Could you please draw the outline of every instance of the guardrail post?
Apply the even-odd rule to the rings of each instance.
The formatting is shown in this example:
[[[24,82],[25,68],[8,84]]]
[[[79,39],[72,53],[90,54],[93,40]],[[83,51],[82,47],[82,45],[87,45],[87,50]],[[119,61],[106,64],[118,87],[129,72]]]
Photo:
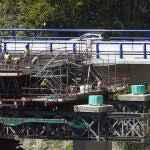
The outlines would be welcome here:
[[[73,43],[73,53],[76,54],[76,43]]]
[[[123,31],[122,34],[122,39],[125,39],[126,35],[126,32]]]
[[[12,34],[12,38],[15,39],[16,39],[16,33],[13,29]]]
[[[146,48],[146,43],[143,44],[143,49],[144,59],[147,59],[147,55]]]
[[[80,32],[77,32],[78,36],[82,35],[80,33]]]
[[[7,43],[5,41],[4,43],[4,53],[6,53],[7,47]]]
[[[53,43],[50,43],[50,53],[54,52],[53,51],[53,47],[52,49]]]
[[[120,43],[120,59],[123,59],[123,52],[122,47],[122,43]]]
[[[60,37],[60,35],[59,31],[56,31],[55,34],[56,34],[56,38]]]
[[[96,58],[99,58],[99,43],[96,43]]]
[[[38,31],[34,31],[34,39],[37,39],[38,35]]]
[[[144,32],[144,36],[146,40],[149,36],[149,32]]]

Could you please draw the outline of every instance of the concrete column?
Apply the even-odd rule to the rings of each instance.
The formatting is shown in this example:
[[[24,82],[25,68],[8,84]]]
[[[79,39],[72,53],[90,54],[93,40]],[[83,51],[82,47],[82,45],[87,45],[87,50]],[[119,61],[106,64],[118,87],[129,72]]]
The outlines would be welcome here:
[[[150,150],[150,144],[148,143],[140,143],[134,142],[136,143],[132,142],[112,142],[112,150]]]
[[[74,139],[73,144],[73,150],[112,150],[112,142],[102,142],[88,141],[75,141]]]

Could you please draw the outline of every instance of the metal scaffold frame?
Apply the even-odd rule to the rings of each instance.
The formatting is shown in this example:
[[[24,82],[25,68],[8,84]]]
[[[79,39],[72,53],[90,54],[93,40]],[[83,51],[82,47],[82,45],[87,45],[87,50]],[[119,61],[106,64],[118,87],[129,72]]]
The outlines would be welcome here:
[[[36,97],[40,102],[40,97],[47,99],[48,101],[48,99],[59,102],[68,101],[76,99],[79,95],[87,95],[91,93],[98,93],[98,92],[102,93],[104,89],[106,90],[109,85],[108,83],[116,86],[116,81],[112,84],[112,82],[110,83],[110,81],[105,84],[106,80],[110,80],[110,76],[106,76],[106,73],[102,67],[103,64],[97,64],[97,68],[94,68],[90,62],[92,55],[91,48],[90,50],[88,46],[88,49],[82,50],[82,49],[75,53],[75,54],[63,52],[50,54],[50,57],[48,61],[44,64],[42,68],[38,68],[35,72],[30,74],[30,77],[33,82],[32,83],[28,89],[32,91],[28,92],[29,94],[30,92],[30,97],[31,99]],[[44,80],[46,80],[47,84],[46,88],[41,88],[40,83]],[[81,86],[83,86],[84,89],[81,93]],[[41,58],[40,63],[41,64],[43,64]],[[28,94],[26,93],[23,95],[28,96]],[[85,86],[86,86],[87,89],[85,89]],[[24,89],[27,89],[25,86]],[[94,90],[91,89],[93,88]],[[36,91],[35,93],[33,92]],[[54,99],[52,98],[55,97]]]
[[[22,58],[19,62],[17,69],[14,64],[9,62],[9,68],[4,69],[0,70],[1,76],[5,76],[7,71],[7,76],[12,77],[12,70],[15,74],[16,78],[17,78],[19,72],[21,72],[22,80],[17,82],[22,82],[21,85],[21,96],[17,96],[21,99],[19,100],[23,105],[30,101],[37,102],[43,102],[45,107],[48,104],[53,103],[70,101],[80,99],[87,98],[89,94],[100,94],[104,92],[116,92],[117,85],[120,81],[116,78],[116,74],[111,74],[110,67],[107,67],[103,64],[96,63],[94,66],[91,62],[91,59],[93,59],[92,45],[92,41],[87,41],[86,48],[84,42],[84,48],[81,41],[79,48],[73,47],[74,52],[64,48],[56,52],[48,52],[47,50],[39,53],[36,55],[31,53],[28,59]],[[47,84],[45,87],[41,86],[41,82],[44,80],[46,80]],[[36,62],[32,63],[35,58]],[[5,61],[3,59],[2,65]],[[6,89],[2,87],[3,91]],[[16,95],[14,93],[14,98]],[[18,83],[15,85],[20,84]]]

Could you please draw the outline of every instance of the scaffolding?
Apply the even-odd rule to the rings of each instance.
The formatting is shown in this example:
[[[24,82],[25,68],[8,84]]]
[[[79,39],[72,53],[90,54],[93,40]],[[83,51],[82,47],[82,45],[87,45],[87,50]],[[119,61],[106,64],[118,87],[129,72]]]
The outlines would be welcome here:
[[[17,65],[14,61],[14,59],[8,60],[6,68],[6,60],[2,59],[0,61],[0,77],[1,75],[0,81],[1,101],[18,101],[24,105],[27,102],[33,101],[34,102],[43,102],[45,106],[48,104],[62,102],[69,102],[77,100],[87,99],[89,94],[101,94],[107,91],[111,92],[116,90],[116,84],[118,84],[118,80],[115,73],[113,75],[108,66],[107,68],[104,63],[98,63],[92,64],[90,60],[94,59],[91,44],[88,43],[84,49],[81,42],[79,47],[75,53],[70,53],[70,50],[63,51],[65,50],[50,53],[46,51],[39,53],[36,55],[31,53],[28,59],[26,59],[20,55],[20,59]],[[47,86],[41,86],[41,83],[45,81]],[[13,58],[18,57],[18,54],[13,54]]]

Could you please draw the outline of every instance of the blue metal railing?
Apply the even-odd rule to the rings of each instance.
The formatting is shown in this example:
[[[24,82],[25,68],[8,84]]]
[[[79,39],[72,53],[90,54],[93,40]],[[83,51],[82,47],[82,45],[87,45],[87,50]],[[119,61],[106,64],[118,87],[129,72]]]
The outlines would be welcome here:
[[[26,44],[29,44],[29,46],[31,50],[32,53],[39,53],[45,51],[49,52],[50,53],[64,52],[69,53],[73,53],[73,54],[77,53],[82,50],[85,51],[87,47],[87,43],[85,42],[81,42],[61,41],[54,41],[56,40],[50,41],[37,41],[39,40],[31,41],[15,41],[17,40],[7,41],[7,40],[3,42],[4,46],[4,52],[9,51],[12,53],[23,53]],[[147,59],[148,55],[150,55],[150,42],[143,41],[139,42],[121,41],[117,42],[109,41],[102,41],[100,42],[93,42],[92,45],[91,49],[90,49],[93,55],[98,59],[103,55],[112,54],[118,55],[119,59],[123,59],[125,55],[138,55],[142,56],[143,59]]]
[[[108,29],[110,30],[104,29],[106,30],[102,29],[0,29],[0,38],[2,39],[6,39],[10,38],[13,39],[34,38],[32,39],[49,38],[67,38],[65,39],[72,37],[70,36],[61,36],[62,33],[66,33],[72,35],[70,34],[76,33],[76,36],[79,36],[84,33],[89,32],[103,32],[111,34],[111,33],[118,34],[118,33],[122,36],[120,37],[112,37],[113,40],[121,39],[128,40],[132,40],[141,39],[148,40],[150,39],[149,36],[150,30],[116,30]],[[133,34],[134,36],[135,32],[137,34],[143,34],[142,37],[128,37],[127,34]],[[46,36],[42,36],[38,33],[44,33],[42,34]],[[21,31],[22,35],[20,37],[19,35]],[[50,36],[50,34],[53,34],[53,36]],[[7,35],[4,34],[7,32]],[[31,35],[28,35],[29,34]]]
[[[139,55],[143,57],[143,59],[147,59],[148,55],[150,55],[150,46],[149,40],[150,40],[149,36],[150,30],[116,30],[86,29],[0,29],[0,37],[3,42],[3,49],[5,53],[7,50],[11,51],[15,51],[10,47],[9,49],[9,44],[15,44],[15,50],[21,52],[23,51],[25,44],[29,43],[29,45],[38,44],[42,45],[46,44],[48,45],[46,51],[47,49],[50,53],[55,52],[54,47],[54,46],[58,45],[62,45],[66,44],[68,39],[72,39],[71,35],[75,33],[78,37],[79,36],[84,33],[89,32],[104,32],[110,34],[118,34],[122,36],[112,37],[110,38],[111,40],[107,42],[104,41],[102,42],[93,43],[94,47],[92,50],[95,55],[97,59],[101,57],[99,56],[107,53],[111,53],[113,52],[120,56],[118,58],[123,59],[125,55]],[[69,52],[76,53],[78,48],[77,48],[80,43],[76,42],[72,42],[74,43],[68,43],[68,44],[70,48]],[[143,46],[140,50],[126,50],[125,45],[132,45],[133,48],[135,46],[133,45],[138,45],[138,44]],[[136,36],[134,37],[128,37],[128,33],[129,34],[133,35],[136,34],[144,35],[141,37]],[[101,49],[104,47],[111,44],[111,48],[105,49]],[[114,45],[118,44],[118,48],[119,49],[115,50]],[[19,46],[22,48],[16,48],[16,45],[20,45],[19,44],[23,46],[23,47]],[[34,52],[41,51],[39,46],[39,50],[38,47]],[[140,43],[136,43],[136,41],[140,41]],[[55,41],[56,39],[61,41],[59,41]],[[63,41],[61,40],[63,39],[67,41]],[[21,33],[21,36],[18,35]],[[67,34],[67,36],[63,35]],[[39,41],[43,41],[42,43]],[[84,45],[86,44],[85,42]]]

